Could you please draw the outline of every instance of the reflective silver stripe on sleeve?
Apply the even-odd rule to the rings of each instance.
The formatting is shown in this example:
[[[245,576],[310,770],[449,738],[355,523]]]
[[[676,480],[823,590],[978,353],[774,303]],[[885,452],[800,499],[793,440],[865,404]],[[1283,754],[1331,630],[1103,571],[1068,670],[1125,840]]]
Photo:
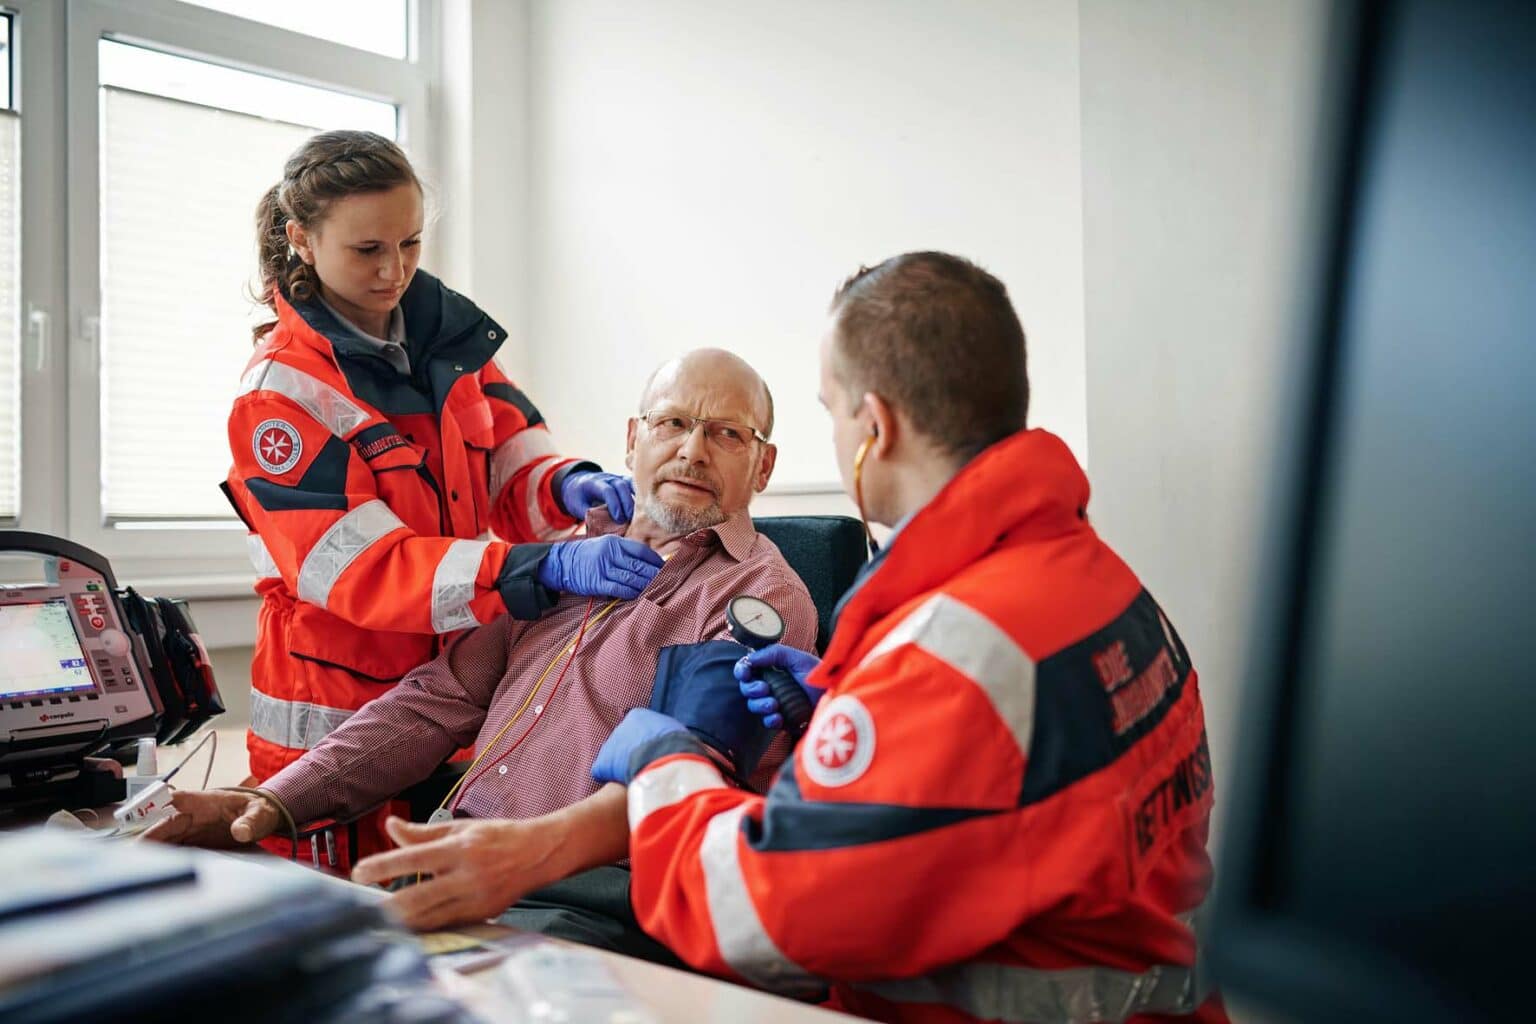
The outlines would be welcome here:
[[[673,805],[694,794],[705,790],[726,788],[718,770],[693,758],[675,760],[654,768],[648,768],[636,777],[628,787],[628,819],[631,830],[637,829],[642,821],[651,813]]]
[[[739,832],[745,807],[738,807],[717,815],[708,823],[699,854],[705,877],[707,905],[717,944],[725,961],[739,974],[759,987],[784,994],[811,995],[823,988],[824,983],[793,962],[779,949],[765,930],[747,887],[739,857]]]
[[[558,454],[547,428],[531,427],[522,430],[496,448],[491,459],[489,489],[492,502],[496,499],[518,469],[538,459]]]
[[[488,545],[485,541],[460,539],[453,542],[440,560],[434,574],[431,601],[432,628],[438,634],[476,626],[480,623],[469,606],[475,595],[475,585],[483,555]]]
[[[558,460],[547,459],[529,474],[526,497],[526,509],[532,534],[537,541],[557,540],[564,531],[550,524],[543,514],[540,507],[540,496],[545,478],[551,473],[558,464]]]
[[[254,569],[258,578],[281,578],[281,573],[270,552],[261,536],[255,533],[249,533],[247,537],[248,553]]]
[[[1094,1022],[1120,1022],[1137,1015],[1150,1014],[1175,1016],[1193,1014],[1211,994],[1207,978],[1196,968],[1172,965],[1155,965],[1140,973],[1095,966],[1052,970],[1020,966],[974,962],[952,966],[920,978],[856,984],[851,987],[897,1003],[945,1005],[981,1020],[1035,1024],[1090,1024]],[[1193,922],[1197,945],[1199,949],[1199,925]]]
[[[982,614],[962,602],[944,594],[936,594],[913,611],[871,650],[861,665],[905,644],[915,645],[972,680],[986,694],[997,713],[1012,732],[1022,754],[1028,757],[1031,741],[1035,695],[1035,664],[1010,636]]]
[[[368,547],[385,535],[405,525],[381,500],[374,499],[353,509],[337,520],[312,548],[302,564],[297,582],[299,599],[326,608],[330,591],[346,568]]]
[[[321,741],[350,717],[352,712],[304,702],[281,700],[251,688],[251,731],[258,737],[285,748],[308,750],[318,746]]]
[[[275,360],[267,359],[253,366],[242,377],[239,394],[243,395],[255,390],[270,390],[293,400],[337,437],[344,437],[368,421],[369,415],[337,390],[306,373]]]

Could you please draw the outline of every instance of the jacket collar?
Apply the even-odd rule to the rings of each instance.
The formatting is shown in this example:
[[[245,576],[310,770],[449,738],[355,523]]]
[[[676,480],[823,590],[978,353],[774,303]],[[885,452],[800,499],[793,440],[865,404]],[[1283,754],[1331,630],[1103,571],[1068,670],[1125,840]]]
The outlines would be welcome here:
[[[425,353],[453,341],[487,318],[485,313],[467,298],[449,288],[429,272],[417,270],[400,301],[406,335],[415,351]],[[277,300],[279,321],[293,328],[301,324],[331,343],[339,354],[368,354],[373,348],[340,321],[318,297],[303,301],[293,301],[284,292]],[[495,342],[488,347],[492,355],[502,338],[480,339]]]
[[[869,627],[908,600],[935,588],[1004,543],[1047,538],[1085,528],[1090,484],[1064,441],[1045,429],[1021,431],[989,447],[966,464],[905,526],[862,576],[840,605],[823,670],[836,673],[860,646]]]
[[[341,370],[355,394],[386,412],[419,412],[440,410],[456,379],[467,373],[476,373],[491,360],[506,336],[501,327],[470,301],[425,271],[417,271],[400,302],[411,359],[412,376],[405,381],[376,348],[346,328],[319,299],[293,303],[283,294],[275,299],[280,325],[290,337],[325,353]]]

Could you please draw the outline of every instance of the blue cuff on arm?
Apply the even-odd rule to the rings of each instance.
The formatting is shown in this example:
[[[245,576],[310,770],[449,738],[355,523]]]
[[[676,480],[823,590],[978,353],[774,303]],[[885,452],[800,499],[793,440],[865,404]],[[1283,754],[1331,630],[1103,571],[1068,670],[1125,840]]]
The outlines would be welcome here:
[[[568,476],[575,472],[602,472],[601,467],[594,462],[582,460],[563,467],[555,472],[551,481],[551,487],[556,503],[567,516],[573,519],[581,519],[565,508],[563,497],[563,486]]]
[[[552,545],[547,543],[515,544],[509,551],[497,581],[497,586],[508,612],[516,619],[529,621],[537,619],[558,601],[558,593],[540,583],[537,577],[540,564],[547,555]]]
[[[669,755],[681,753],[694,754],[705,758],[715,763],[706,744],[691,732],[672,732],[644,743],[632,753],[625,783],[629,783],[642,771],[653,762]]]

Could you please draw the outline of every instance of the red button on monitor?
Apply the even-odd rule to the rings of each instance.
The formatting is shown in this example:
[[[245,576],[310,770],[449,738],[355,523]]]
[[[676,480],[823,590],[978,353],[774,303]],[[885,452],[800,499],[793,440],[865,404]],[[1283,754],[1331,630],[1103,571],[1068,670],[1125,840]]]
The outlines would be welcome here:
[[[92,615],[88,620],[91,626],[96,629],[102,629],[105,625],[105,619],[99,615]]]

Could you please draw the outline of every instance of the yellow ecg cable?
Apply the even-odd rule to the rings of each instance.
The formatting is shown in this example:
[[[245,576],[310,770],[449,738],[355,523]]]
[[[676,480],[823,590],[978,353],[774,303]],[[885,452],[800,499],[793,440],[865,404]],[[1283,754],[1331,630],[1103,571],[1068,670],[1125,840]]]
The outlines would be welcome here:
[[[459,791],[473,775],[480,763],[499,743],[505,735],[520,719],[538,694],[544,681],[565,656],[574,656],[577,640],[582,636],[583,630],[590,630],[617,605],[621,603],[622,599],[614,598],[589,619],[584,619],[561,647],[539,677],[522,705],[489,743],[480,751],[434,811],[434,815],[449,805]],[[665,563],[673,556],[669,553],[660,556]]]
[[[489,743],[481,751],[439,804],[438,812],[447,807],[459,790],[473,774],[480,763],[499,743],[508,731],[518,722],[540,691],[544,682],[561,660],[569,655],[574,657],[576,640],[581,636],[583,630],[590,630],[622,600],[615,597],[589,620],[583,621],[560,648],[541,674],[522,705]]]

